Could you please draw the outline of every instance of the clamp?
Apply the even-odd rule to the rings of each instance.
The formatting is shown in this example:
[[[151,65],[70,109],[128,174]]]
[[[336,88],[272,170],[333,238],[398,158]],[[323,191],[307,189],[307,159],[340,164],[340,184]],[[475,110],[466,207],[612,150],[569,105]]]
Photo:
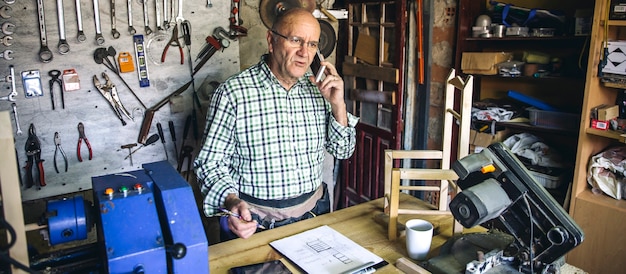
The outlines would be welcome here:
[[[25,167],[27,176],[26,181],[27,182],[25,187],[28,188],[32,187],[34,183],[33,173],[32,169],[36,164],[39,175],[39,182],[40,186],[46,186],[44,169],[43,164],[44,160],[41,159],[41,149],[40,142],[36,134],[34,124],[31,123],[29,129],[29,135],[27,141],[25,145],[25,149],[27,158],[27,162]]]
[[[94,85],[102,95],[109,103],[120,120],[125,127],[126,123],[122,116],[123,113],[128,119],[133,120],[130,114],[125,108],[122,104],[117,92],[115,85],[111,81],[107,74],[103,72],[102,75],[106,81],[104,85],[101,84],[96,75],[93,76],[93,81]]]

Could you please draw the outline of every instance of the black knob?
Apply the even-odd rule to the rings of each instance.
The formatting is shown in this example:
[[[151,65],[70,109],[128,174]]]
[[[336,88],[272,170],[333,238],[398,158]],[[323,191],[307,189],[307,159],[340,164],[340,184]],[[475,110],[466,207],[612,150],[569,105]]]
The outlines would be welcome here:
[[[180,243],[176,243],[174,244],[166,247],[166,252],[170,254],[174,259],[180,259],[186,256],[186,247],[184,244]]]

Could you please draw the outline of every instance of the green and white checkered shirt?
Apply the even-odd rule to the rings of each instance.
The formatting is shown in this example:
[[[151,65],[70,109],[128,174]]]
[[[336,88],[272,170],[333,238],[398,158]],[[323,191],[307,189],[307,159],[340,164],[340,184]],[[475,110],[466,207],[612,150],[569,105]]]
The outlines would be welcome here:
[[[348,112],[348,127],[339,124],[332,114],[330,105],[322,96],[318,89],[308,78],[309,73],[303,77],[288,91],[282,87],[267,65],[264,56],[259,63],[228,79],[216,89],[209,106],[203,144],[202,148],[194,162],[194,167],[204,198],[204,211],[207,216],[215,215],[229,193],[244,193],[255,198],[278,200],[292,198],[316,190],[322,182],[322,166],[325,156],[325,151],[340,159],[345,159],[351,156],[355,148],[356,140],[355,126],[359,119]]]

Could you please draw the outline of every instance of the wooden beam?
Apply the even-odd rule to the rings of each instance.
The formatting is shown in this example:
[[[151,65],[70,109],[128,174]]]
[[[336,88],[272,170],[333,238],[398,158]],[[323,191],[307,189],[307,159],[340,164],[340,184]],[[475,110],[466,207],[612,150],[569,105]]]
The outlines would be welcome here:
[[[342,71],[344,75],[346,75],[376,80],[387,82],[395,84],[398,84],[399,80],[399,73],[397,68],[391,68],[381,67],[363,64],[355,64],[347,62],[344,62]]]
[[[355,89],[351,89],[349,93],[350,95],[350,99],[354,101],[383,104],[388,105],[395,105],[396,102],[395,97],[396,94],[395,91],[383,91],[371,90]]]

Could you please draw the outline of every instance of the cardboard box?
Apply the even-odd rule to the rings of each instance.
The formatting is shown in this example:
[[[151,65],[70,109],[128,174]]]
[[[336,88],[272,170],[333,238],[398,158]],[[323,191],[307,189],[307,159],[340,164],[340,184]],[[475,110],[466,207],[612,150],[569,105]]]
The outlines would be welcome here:
[[[626,41],[608,41],[607,51],[608,49],[607,61],[605,65],[602,69],[602,73],[609,73],[621,75],[626,75]]]
[[[475,130],[470,130],[470,144],[479,147],[486,147],[493,143],[500,142],[504,141],[508,136],[508,130],[504,130],[498,131],[494,134],[486,132],[479,132]]]
[[[498,72],[497,64],[504,62],[508,60],[512,60],[514,54],[503,52],[462,52],[461,68],[464,74],[496,75]]]

